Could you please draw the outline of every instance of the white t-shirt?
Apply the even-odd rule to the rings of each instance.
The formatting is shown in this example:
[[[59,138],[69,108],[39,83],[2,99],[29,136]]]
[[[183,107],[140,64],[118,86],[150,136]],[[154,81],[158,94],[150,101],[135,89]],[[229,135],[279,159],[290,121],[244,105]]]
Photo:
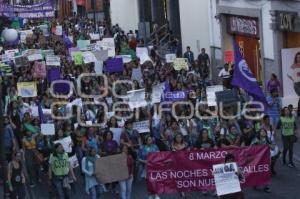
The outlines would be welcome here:
[[[224,67],[219,73],[219,75],[218,76],[224,79],[226,79],[230,78],[230,74],[228,70],[227,72]]]

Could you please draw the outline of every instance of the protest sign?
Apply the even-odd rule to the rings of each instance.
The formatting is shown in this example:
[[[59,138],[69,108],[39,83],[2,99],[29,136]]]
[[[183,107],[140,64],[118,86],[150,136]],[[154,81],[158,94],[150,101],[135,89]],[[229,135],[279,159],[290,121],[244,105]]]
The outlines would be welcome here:
[[[78,167],[79,166],[79,162],[78,159],[76,155],[72,156],[69,158],[70,165],[73,169]]]
[[[133,129],[137,130],[139,133],[143,133],[150,132],[150,125],[149,120],[144,120],[146,121],[134,122],[133,125]]]
[[[176,54],[167,54],[165,55],[166,61],[166,63],[173,63],[174,62],[176,58]]]
[[[36,82],[21,82],[17,83],[18,96],[21,96],[25,98],[32,97],[36,97],[37,95],[37,87]]]
[[[168,92],[164,93],[164,100],[167,101],[179,101],[187,99],[187,93],[184,91],[175,91],[173,92]]]
[[[95,56],[92,52],[88,51],[82,53],[83,57],[83,61],[85,64],[90,63],[98,61],[97,60]]]
[[[90,40],[77,40],[77,47],[81,50],[85,49],[89,46],[87,45],[90,45]]]
[[[114,57],[115,55],[115,43],[114,38],[103,38],[102,40],[97,42],[97,46],[98,45],[100,46],[102,50],[108,50],[108,56],[110,57]]]
[[[271,180],[270,163],[270,150],[268,146],[265,145],[236,148],[209,149],[198,151],[159,152],[147,155],[147,171],[148,191],[153,194],[156,193],[191,192],[198,192],[214,190],[215,188],[215,184],[213,174],[213,165],[223,163],[226,155],[230,153],[233,154],[238,164],[244,179],[241,183],[242,187],[264,186],[270,184]]]
[[[92,41],[97,40],[101,39],[100,38],[100,34],[92,33],[89,34],[89,35]]]
[[[70,136],[69,136],[67,137],[66,137],[62,139],[55,141],[54,140],[54,144],[60,143],[61,144],[62,144],[63,147],[65,152],[70,153],[72,152],[72,140]]]
[[[55,135],[55,128],[54,124],[53,124],[43,123],[45,124],[41,124],[41,134],[46,135]]]
[[[118,55],[114,58],[122,58],[123,62],[124,63],[128,63],[132,61],[132,59],[131,55]]]
[[[105,71],[110,73],[117,72],[123,72],[124,68],[122,58],[111,58],[107,60],[106,63],[105,67]]]
[[[237,164],[232,162],[233,163],[221,164],[213,165],[213,172],[216,188],[217,194],[218,196],[225,195],[233,193],[236,193],[241,191],[240,183],[239,178],[237,174],[238,170]]]
[[[96,43],[94,43],[89,45],[88,45],[85,50],[92,51],[94,51],[98,49],[99,50],[97,47]]]
[[[97,60],[102,61],[106,61],[108,58],[108,50],[98,50],[96,51],[91,52],[95,55],[95,56]]]
[[[156,103],[160,103],[161,101],[162,95],[164,94],[165,84],[164,82],[153,86],[152,89],[151,100],[152,98],[152,104]]]
[[[207,86],[206,90],[207,96],[207,100],[208,106],[215,106],[217,105],[216,94],[216,93],[224,90],[223,85],[217,85],[213,86]]]
[[[60,57],[55,55],[48,55],[46,58],[46,65],[49,66],[60,66]]]
[[[69,48],[68,51],[71,56],[72,56],[72,53],[77,52],[81,51],[80,50],[80,49],[76,47],[71,47],[73,48]]]
[[[3,63],[0,63],[0,76],[11,76],[13,71],[12,70],[11,66],[7,64]]]
[[[55,34],[58,36],[62,36],[63,32],[63,30],[62,26],[58,25],[60,26],[56,26],[55,29]]]
[[[148,103],[147,102],[145,98],[145,89],[141,89],[137,90],[129,91],[128,90],[127,95],[129,98],[129,104],[128,102],[130,109],[131,109],[147,106]]]
[[[31,61],[43,60],[43,58],[42,54],[39,53],[37,54],[28,55],[27,59],[28,57],[28,61],[32,62]]]
[[[97,74],[101,74],[99,75],[103,74],[103,62],[101,61],[96,61],[95,64],[95,73]]]
[[[34,64],[33,69],[33,77],[36,78],[45,78],[47,73],[46,68],[45,62],[44,61],[40,62],[36,61]]]
[[[131,80],[133,80],[142,81],[143,79],[143,77],[142,72],[140,67],[136,68],[133,68],[132,71]]]
[[[42,54],[45,59],[47,56],[54,56],[54,50],[53,49],[49,49],[47,50],[42,50]]]
[[[72,58],[74,62],[75,65],[82,65],[83,63],[83,56],[82,52],[75,52],[73,53],[72,54]]]
[[[124,154],[117,154],[119,155],[114,155],[103,157],[96,159],[95,164],[95,174],[98,181],[103,184],[121,181],[127,179],[128,179],[129,176],[127,164],[127,156]]]
[[[9,50],[5,50],[5,54],[6,56],[9,60],[13,60],[16,53],[19,53],[19,50],[17,49],[13,49]]]
[[[20,37],[21,44],[22,43],[26,43],[26,38],[32,35],[33,35],[33,31],[31,30],[22,30],[24,31],[19,31]]]
[[[44,24],[37,26],[43,33],[44,36],[49,36],[48,24],[47,26],[47,24]]]
[[[21,55],[19,56],[15,56],[14,61],[16,67],[18,68],[19,67],[23,67],[21,66],[25,67],[28,67],[29,65],[27,57],[25,57]]]
[[[179,71],[183,69],[183,70],[187,70],[189,69],[188,64],[188,60],[184,58],[176,58],[174,62],[174,65],[173,66],[175,70]]]
[[[148,50],[148,48],[146,47],[137,47],[136,50],[136,56],[139,57],[140,57],[145,54],[145,55],[149,55]]]
[[[60,69],[58,68],[50,68],[49,70],[48,68],[47,77],[48,83],[51,83],[52,81],[59,80],[60,78]]]
[[[234,54],[232,50],[226,50],[224,53],[224,59],[225,63],[233,63],[234,61]]]
[[[113,140],[115,140],[118,144],[119,146],[120,144],[120,138],[123,131],[123,129],[121,128],[110,128],[110,132],[111,130],[113,134]]]

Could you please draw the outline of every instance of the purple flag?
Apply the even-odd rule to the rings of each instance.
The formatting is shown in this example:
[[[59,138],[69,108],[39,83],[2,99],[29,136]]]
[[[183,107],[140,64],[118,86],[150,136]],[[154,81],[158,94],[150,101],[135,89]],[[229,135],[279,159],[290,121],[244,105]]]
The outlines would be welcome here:
[[[63,39],[65,44],[68,48],[72,47],[73,43],[69,38],[67,35],[63,34]]]
[[[59,80],[60,78],[60,72],[59,68],[52,68],[48,69],[47,77],[48,81],[48,83],[52,84],[51,83],[52,81]]]
[[[124,69],[123,62],[122,58],[110,58],[112,59],[108,59],[106,62],[105,71],[110,73],[117,72],[123,72]]]
[[[231,84],[235,86],[239,87],[246,91],[248,95],[252,96],[254,100],[261,102],[265,104],[266,104],[266,100],[265,96],[260,87],[255,77],[248,66],[247,62],[246,61],[242,56],[239,48],[236,42],[237,41],[234,41],[234,45],[235,65],[233,77]]]

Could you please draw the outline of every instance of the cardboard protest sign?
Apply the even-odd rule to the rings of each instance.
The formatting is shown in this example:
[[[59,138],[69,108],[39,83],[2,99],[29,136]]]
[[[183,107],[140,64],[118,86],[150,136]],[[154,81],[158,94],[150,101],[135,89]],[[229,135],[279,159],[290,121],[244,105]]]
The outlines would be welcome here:
[[[70,136],[64,138],[53,142],[55,144],[59,143],[62,144],[63,147],[65,152],[70,153],[72,152],[72,140]]]
[[[44,123],[46,124],[41,124],[41,134],[46,135],[55,135],[55,128],[54,124],[50,124],[46,123],[48,124]]]
[[[12,70],[11,66],[7,64],[3,63],[0,63],[0,76],[11,76],[13,71]]]
[[[122,58],[110,58],[112,59],[108,59],[106,62],[105,69],[105,71],[110,73],[117,72],[122,72],[124,69]]]
[[[77,40],[77,47],[81,50],[85,49],[89,46],[87,45],[90,45],[90,40]]]
[[[174,62],[176,58],[176,54],[167,54],[165,55],[166,61],[166,63],[173,63]]]
[[[236,163],[229,163],[225,164],[221,164],[213,165],[213,172],[216,188],[217,194],[218,196],[225,195],[233,193],[236,193],[241,191],[241,188],[239,178],[237,174],[236,173],[238,172],[238,168]]]
[[[63,32],[63,30],[62,26],[56,26],[55,33],[57,36],[62,36]]]
[[[143,133],[150,132],[150,125],[149,120],[144,120],[146,121],[134,122],[133,125],[133,129],[137,130],[139,133]]]
[[[83,53],[83,61],[85,64],[90,63],[96,62],[97,60],[95,56],[92,52],[88,51],[84,52]]]
[[[95,56],[97,60],[102,61],[106,61],[108,58],[108,50],[98,50],[96,51],[91,52],[95,55]]]
[[[97,46],[98,45],[100,46],[102,50],[108,50],[108,56],[110,57],[114,57],[115,55],[115,43],[114,38],[103,38],[102,40],[97,42]]]
[[[83,56],[82,52],[75,52],[73,53],[72,54],[72,58],[76,66],[77,65],[82,65],[83,63]]]
[[[60,66],[60,57],[55,55],[48,55],[46,58],[46,65],[49,66]]]
[[[36,82],[21,82],[17,83],[18,96],[21,96],[25,98],[32,97],[36,97],[37,95],[37,87]]]
[[[43,60],[43,57],[41,53],[37,53],[37,54],[28,55],[28,61],[32,61]]]
[[[33,77],[36,78],[45,78],[47,73],[46,68],[45,61],[40,62],[36,61],[34,64],[33,69]]]
[[[103,157],[96,159],[95,166],[95,174],[98,181],[103,184],[121,181],[127,179],[128,179],[129,176],[127,164],[127,156],[124,154],[117,154],[119,155],[114,155]]]
[[[72,155],[69,159],[70,165],[73,169],[79,166],[79,162],[77,157],[75,154],[73,157]]]
[[[47,77],[48,83],[52,84],[51,83],[52,81],[59,80],[60,78],[60,69],[58,68],[50,68],[49,70],[48,68]]]
[[[100,34],[90,33],[89,35],[92,41],[97,40],[101,39],[100,38]]]
[[[173,66],[175,70],[179,71],[183,69],[184,70],[188,70],[189,68],[188,64],[188,60],[184,58],[176,58],[174,62],[174,66]]]
[[[120,144],[120,138],[123,131],[123,129],[121,128],[110,128],[110,132],[111,130],[113,134],[113,140],[115,140],[118,144],[119,146]]]

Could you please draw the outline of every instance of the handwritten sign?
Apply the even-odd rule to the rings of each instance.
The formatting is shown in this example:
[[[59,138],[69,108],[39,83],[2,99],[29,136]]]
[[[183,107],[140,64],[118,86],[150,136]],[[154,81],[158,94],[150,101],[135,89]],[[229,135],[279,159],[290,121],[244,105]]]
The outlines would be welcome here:
[[[46,65],[49,66],[60,66],[60,57],[58,56],[52,55],[48,55],[46,58]]]
[[[92,52],[88,51],[87,52],[83,52],[83,61],[85,64],[90,63],[96,62],[97,60],[95,56]]]
[[[70,165],[73,169],[79,167],[79,163],[78,159],[76,155],[72,156],[69,158]]]
[[[114,57],[115,55],[115,43],[114,38],[103,38],[103,40],[97,42],[97,43],[101,48],[103,50],[108,50],[108,56],[110,57]]]
[[[18,95],[23,97],[25,98],[32,97],[36,97],[37,95],[37,87],[36,82],[21,82],[17,83],[17,85]]]
[[[54,144],[58,143],[62,144],[63,147],[65,152],[70,153],[72,152],[72,140],[70,136],[67,137],[60,140],[54,141]]]
[[[187,59],[183,58],[176,58],[174,62],[174,66],[173,66],[175,70],[179,71],[183,69],[183,70],[187,70],[189,69],[188,64],[188,63]]]
[[[100,34],[90,33],[89,35],[92,41],[93,40],[94,41],[95,40],[99,40],[100,38]]]
[[[90,40],[77,40],[77,47],[82,50],[85,49],[87,49],[88,45],[90,45]]]
[[[176,58],[176,54],[167,54],[165,55],[166,61],[166,63],[174,63],[174,62]]]
[[[28,61],[32,61],[43,60],[43,58],[42,54],[39,53],[37,54],[28,55]]]
[[[55,34],[58,36],[61,36],[63,32],[63,30],[62,26],[56,26]]]
[[[82,65],[83,63],[83,56],[82,52],[75,52],[73,53],[72,54],[72,58],[76,66],[77,65]]]
[[[150,132],[150,127],[149,120],[144,120],[146,121],[134,122],[133,125],[133,129],[137,130],[139,133],[143,133]]]

